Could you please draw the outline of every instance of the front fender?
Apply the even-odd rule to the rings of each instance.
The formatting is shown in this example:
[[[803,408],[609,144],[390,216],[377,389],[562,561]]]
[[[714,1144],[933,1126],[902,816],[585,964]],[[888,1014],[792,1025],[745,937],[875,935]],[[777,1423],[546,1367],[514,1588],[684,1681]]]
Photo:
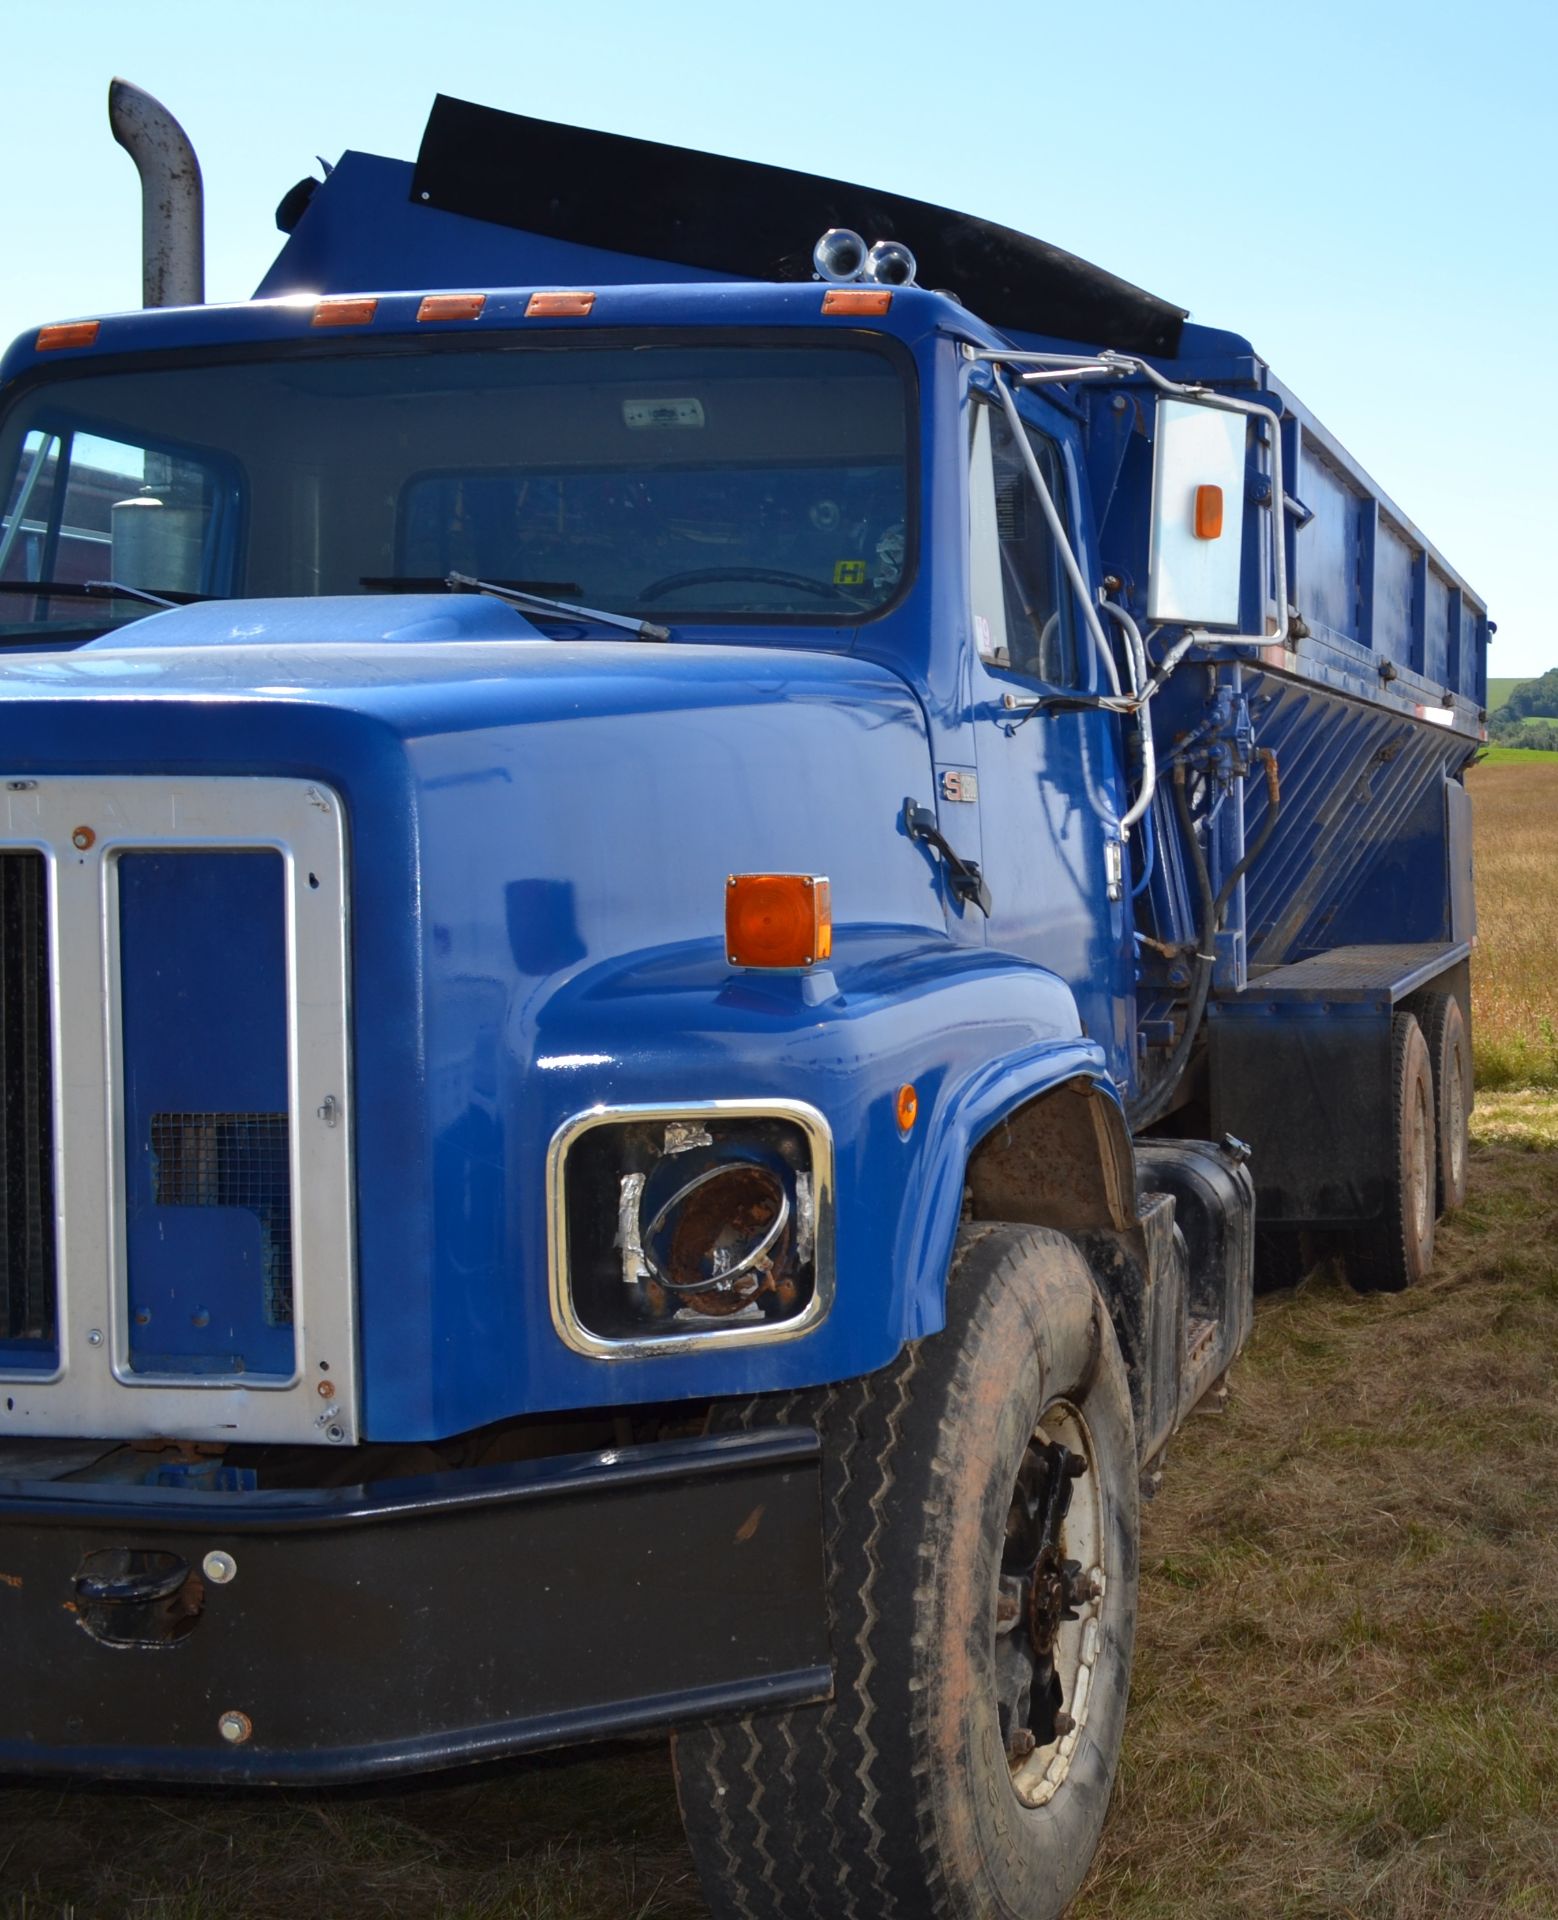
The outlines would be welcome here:
[[[835,1294],[828,1317],[802,1337],[769,1345],[604,1360],[566,1348],[549,1324],[531,1327],[530,1406],[557,1406],[749,1392],[825,1384],[887,1365],[904,1341],[933,1333],[944,1324],[946,1282],[971,1154],[1001,1123],[1066,1083],[1105,1087],[1102,1051],[1083,1035],[1071,991],[1056,976],[1011,956],[927,937],[919,929],[877,927],[844,931],[830,967],[796,975],[733,973],[716,943],[698,943],[630,957],[574,978],[536,1017],[537,1135],[526,1151],[541,1158],[557,1129],[590,1108],[772,1098],[804,1101],[826,1117],[835,1153]],[[897,1094],[905,1084],[916,1088],[918,1117],[906,1133],[897,1124]]]

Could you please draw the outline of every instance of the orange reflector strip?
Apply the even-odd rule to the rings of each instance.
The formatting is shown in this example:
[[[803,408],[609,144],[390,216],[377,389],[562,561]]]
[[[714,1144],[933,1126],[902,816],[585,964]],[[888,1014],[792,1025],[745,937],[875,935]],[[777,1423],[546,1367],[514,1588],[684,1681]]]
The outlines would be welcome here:
[[[912,1084],[904,1084],[898,1090],[895,1105],[896,1119],[900,1131],[906,1134],[911,1131],[916,1121],[918,1109],[917,1091]]]
[[[46,325],[40,329],[34,346],[40,352],[66,348],[86,347],[95,344],[99,333],[100,321],[90,321]]]
[[[486,294],[429,294],[421,300],[416,317],[418,322],[467,320],[479,317],[484,309]]]
[[[525,317],[582,317],[591,314],[597,295],[592,291],[533,292],[527,304]]]
[[[1194,521],[1195,536],[1200,539],[1213,540],[1221,536],[1223,528],[1223,489],[1217,485],[1198,485],[1195,494]]]
[[[731,965],[756,968],[803,968],[830,957],[832,944],[831,896],[828,878],[795,874],[743,874],[728,877],[726,901],[726,948]]]
[[[821,308],[823,315],[882,315],[889,311],[893,297],[891,289],[863,287],[834,287],[825,292]]]
[[[374,320],[378,302],[376,297],[324,298],[315,307],[311,324],[315,327],[329,327],[367,324]]]

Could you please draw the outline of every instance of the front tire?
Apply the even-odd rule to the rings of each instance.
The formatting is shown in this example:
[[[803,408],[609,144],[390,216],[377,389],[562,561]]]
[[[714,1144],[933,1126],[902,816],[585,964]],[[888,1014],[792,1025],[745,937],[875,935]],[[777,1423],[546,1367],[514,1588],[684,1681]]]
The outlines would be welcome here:
[[[1137,1464],[1127,1377],[1109,1318],[1076,1245],[1047,1230],[995,1226],[969,1230],[949,1280],[947,1329],[906,1349],[885,1372],[816,1393],[746,1403],[734,1424],[815,1421],[823,1438],[829,1598],[836,1672],[835,1696],[824,1705],[700,1726],[677,1736],[673,1752],[683,1817],[712,1912],[721,1920],[1050,1920],[1067,1906],[1087,1869],[1106,1814],[1123,1728],[1137,1605]]]

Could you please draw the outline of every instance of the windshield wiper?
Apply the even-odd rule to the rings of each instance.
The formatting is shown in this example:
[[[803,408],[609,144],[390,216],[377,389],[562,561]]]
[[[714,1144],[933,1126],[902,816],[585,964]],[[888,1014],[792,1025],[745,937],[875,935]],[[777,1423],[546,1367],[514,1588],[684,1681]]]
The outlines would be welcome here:
[[[83,584],[89,593],[101,593],[110,597],[126,597],[143,602],[147,602],[166,609],[177,607],[180,603],[163,595],[112,581],[89,581]]]
[[[587,620],[630,632],[640,639],[655,641],[669,641],[671,634],[668,628],[632,617],[549,598],[456,572],[446,575],[445,585],[452,591],[483,592],[508,603],[525,612],[572,620]]]
[[[59,596],[94,599],[124,597],[170,609],[210,599],[214,596],[170,590],[155,592],[110,581],[71,582],[52,580],[0,581],[0,591],[16,594],[30,594],[42,597]]]

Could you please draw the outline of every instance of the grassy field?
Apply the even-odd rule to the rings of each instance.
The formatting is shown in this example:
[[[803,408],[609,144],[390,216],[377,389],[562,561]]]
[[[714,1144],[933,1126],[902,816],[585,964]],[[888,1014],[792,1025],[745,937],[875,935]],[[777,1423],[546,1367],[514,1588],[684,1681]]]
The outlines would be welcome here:
[[[1523,677],[1508,677],[1502,678],[1490,677],[1487,684],[1487,702],[1489,713],[1496,712],[1504,706],[1516,686],[1523,684]]]
[[[1555,982],[1555,954],[1558,950],[1558,755],[1506,750],[1471,770],[1469,781],[1475,807],[1479,941],[1473,969],[1473,1037],[1478,1085],[1491,1089],[1513,1086],[1558,1087],[1558,986]]]
[[[1550,957],[1558,930],[1558,757],[1532,755],[1475,770],[1482,936],[1475,972],[1475,1041],[1483,1083],[1526,1083],[1479,1097],[1468,1208],[1443,1226],[1434,1281],[1406,1295],[1357,1298],[1330,1272],[1264,1301],[1226,1413],[1198,1416],[1173,1446],[1163,1492],[1145,1514],[1139,1657],[1120,1783],[1099,1860],[1072,1920],[1439,1920],[1558,1920],[1558,1092],[1558,1054]],[[15,1920],[288,1920],[307,1906],[343,1920],[702,1920],[706,1913],[682,1842],[664,1753],[645,1747],[524,1764],[389,1792],[276,1797],[0,1788],[0,1913]]]

